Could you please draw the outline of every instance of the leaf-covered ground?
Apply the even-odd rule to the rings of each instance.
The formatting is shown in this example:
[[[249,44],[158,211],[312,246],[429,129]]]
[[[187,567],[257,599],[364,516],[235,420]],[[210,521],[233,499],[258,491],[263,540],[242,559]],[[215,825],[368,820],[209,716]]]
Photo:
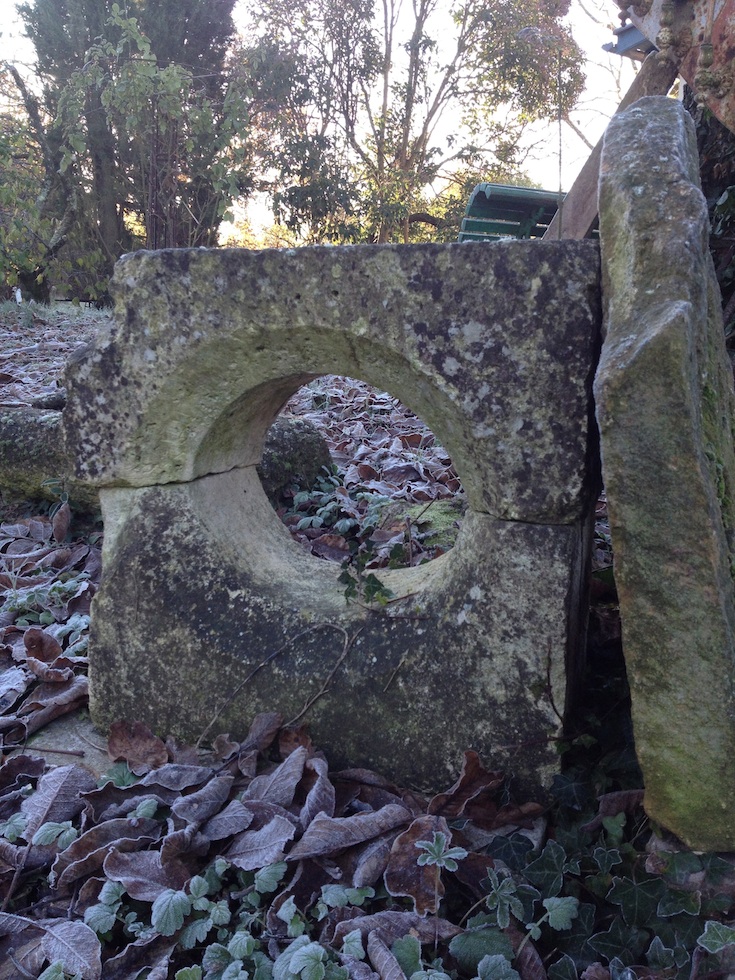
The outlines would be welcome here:
[[[100,529],[78,524],[66,506],[45,514],[5,513],[0,529],[0,893],[0,978],[164,978],[225,980],[567,980],[695,979],[732,973],[735,954],[735,878],[732,856],[695,855],[653,833],[640,807],[642,795],[631,743],[603,498],[598,505],[591,663],[587,703],[564,749],[564,766],[548,801],[512,801],[501,773],[471,752],[457,760],[457,784],[428,800],[367,769],[335,773],[303,727],[284,727],[277,715],[260,715],[240,744],[223,735],[203,749],[162,741],[131,720],[115,726],[109,740],[110,772],[100,783],[79,763],[52,767],[23,747],[27,738],[54,719],[86,704],[86,642],[90,603],[100,575]],[[329,378],[296,396],[296,410],[311,417],[325,433],[338,469],[324,489],[296,490],[283,515],[291,525],[321,514],[323,519],[295,529],[310,549],[326,533],[355,542],[375,568],[389,562],[397,544],[415,561],[435,554],[415,516],[401,526],[392,508],[455,500],[459,487],[450,462],[432,434],[391,398],[348,379]],[[12,312],[17,319],[0,330],[0,356],[6,354],[0,388],[9,401],[58,398],[58,372],[70,350],[97,329],[98,313],[75,332],[71,311]]]
[[[0,306],[0,407],[31,406],[45,408],[59,408],[63,400],[59,381],[64,364],[72,352],[92,340],[102,325],[109,321],[109,313],[77,307],[69,303],[62,303],[50,308],[26,304],[19,306],[10,302],[2,302]]]

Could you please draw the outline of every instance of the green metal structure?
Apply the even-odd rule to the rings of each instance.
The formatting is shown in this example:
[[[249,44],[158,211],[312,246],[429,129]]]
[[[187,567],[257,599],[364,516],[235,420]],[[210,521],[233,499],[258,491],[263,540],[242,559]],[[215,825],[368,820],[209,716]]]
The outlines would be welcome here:
[[[459,233],[459,241],[497,241],[506,238],[528,239],[542,237],[558,208],[560,195],[556,192],[484,182],[477,185],[471,194]]]

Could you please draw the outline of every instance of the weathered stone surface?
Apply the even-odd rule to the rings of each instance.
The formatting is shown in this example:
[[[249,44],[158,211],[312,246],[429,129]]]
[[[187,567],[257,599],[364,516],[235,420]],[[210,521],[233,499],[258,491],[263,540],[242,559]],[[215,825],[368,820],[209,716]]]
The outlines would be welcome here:
[[[272,503],[277,504],[284,490],[295,484],[303,488],[311,488],[324,467],[329,467],[332,461],[327,442],[310,420],[283,415],[278,417],[268,431],[264,444],[262,458],[257,470],[264,490]]]
[[[314,738],[335,766],[365,764],[414,786],[437,790],[456,776],[464,749],[478,749],[487,763],[514,773],[519,791],[534,794],[555,772],[559,757],[545,738],[559,733],[559,717],[565,702],[565,651],[578,611],[574,575],[581,549],[579,525],[551,526],[496,520],[486,515],[467,514],[458,542],[448,554],[419,568],[380,573],[379,578],[402,599],[376,612],[346,603],[337,565],[312,558],[297,546],[274,516],[251,467],[182,484],[145,489],[102,489],[106,534],[114,533],[111,547],[105,538],[104,583],[95,601],[90,652],[91,713],[96,724],[106,728],[116,717],[140,718],[157,731],[192,738],[217,719],[213,730],[244,734],[256,710],[280,710],[289,721],[316,698],[305,717]],[[334,669],[327,695],[318,696]]]
[[[46,480],[57,480],[69,495],[73,509],[82,513],[99,510],[99,496],[96,488],[74,478],[74,462],[66,448],[60,411],[27,407],[16,407],[0,410],[0,492],[4,501],[39,500],[58,500],[51,490],[43,485]]]
[[[205,251],[138,253],[121,261],[116,270],[116,328],[106,342],[68,368],[65,422],[80,475],[99,485],[105,523],[102,585],[94,602],[90,648],[91,712],[102,727],[123,715],[190,739],[206,729],[244,733],[256,710],[281,710],[287,719],[304,718],[333,762],[371,765],[412,784],[435,790],[455,775],[465,748],[479,749],[488,763],[514,772],[521,792],[539,792],[559,765],[553,744],[579,647],[591,500],[596,492],[591,387],[599,340],[599,264],[593,242],[304,249],[285,252]],[[325,373],[347,374],[389,391],[426,420],[452,457],[468,497],[468,511],[455,549],[423,567],[379,574],[397,598],[381,611],[346,603],[337,566],[313,558],[294,543],[269,506],[256,472],[267,428],[286,399],[305,381]]]
[[[284,250],[174,250],[126,255],[116,266],[117,330],[89,356],[80,355],[68,376],[67,435],[77,460],[78,476],[100,486],[143,486],[188,480],[260,461],[264,435],[284,402],[302,384],[323,373],[353,374],[383,390],[400,391],[401,400],[426,422],[452,454],[474,508],[504,518],[556,524],[578,519],[586,507],[590,342],[579,350],[579,337],[596,318],[598,253],[591,242],[496,244],[315,248]]]
[[[637,750],[645,781],[648,813],[696,849],[735,850],[735,594],[733,587],[733,531],[735,524],[734,396],[731,369],[725,352],[718,288],[708,250],[707,208],[699,187],[697,151],[691,119],[676,100],[647,97],[611,121],[606,135],[601,169],[600,202],[605,340],[595,387],[605,485],[607,493]]]

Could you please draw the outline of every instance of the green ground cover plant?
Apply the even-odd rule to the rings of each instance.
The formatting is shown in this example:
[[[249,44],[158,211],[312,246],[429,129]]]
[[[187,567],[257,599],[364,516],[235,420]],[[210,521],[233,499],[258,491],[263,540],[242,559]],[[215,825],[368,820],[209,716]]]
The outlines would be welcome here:
[[[363,769],[332,773],[303,728],[282,728],[278,715],[260,715],[243,743],[220,735],[206,758],[185,746],[166,745],[140,725],[115,725],[108,748],[119,760],[98,783],[76,764],[49,769],[22,754],[0,766],[0,853],[7,869],[1,877],[0,949],[10,966],[0,966],[0,977],[85,978],[169,976],[179,980],[402,980],[604,980],[680,980],[728,974],[735,951],[735,863],[732,856],[691,853],[650,825],[642,811],[640,788],[623,788],[633,771],[622,752],[608,753],[586,768],[579,762],[556,779],[548,804],[513,804],[505,775],[486,769],[475,753],[466,753],[459,779],[450,789],[429,799]],[[600,752],[587,735],[587,747],[572,746],[569,753]]]

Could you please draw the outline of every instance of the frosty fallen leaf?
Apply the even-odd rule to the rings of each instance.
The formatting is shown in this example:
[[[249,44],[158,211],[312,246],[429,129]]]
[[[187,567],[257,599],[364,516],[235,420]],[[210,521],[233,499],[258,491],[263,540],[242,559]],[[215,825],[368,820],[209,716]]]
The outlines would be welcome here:
[[[52,520],[52,532],[54,540],[58,543],[63,542],[67,535],[71,521],[71,508],[65,500],[55,513]]]
[[[292,802],[295,791],[302,775],[307,756],[306,748],[299,747],[288,756],[273,772],[257,776],[249,785],[243,798],[247,800],[260,800],[273,803],[281,806],[287,806]]]
[[[24,634],[24,646],[29,656],[49,664],[56,659],[62,652],[61,644],[47,631],[38,627],[29,627]]]
[[[116,847],[108,851],[103,863],[104,872],[110,880],[120,883],[131,898],[152,903],[166,888],[182,889],[191,876],[191,871],[180,861],[174,858],[163,863],[160,852],[150,851],[123,852]]]
[[[112,761],[124,760],[135,775],[143,775],[153,769],[159,768],[168,762],[168,753],[164,744],[146,725],[140,722],[116,721],[109,728],[107,750]]]
[[[225,857],[244,871],[255,870],[283,860],[285,845],[294,838],[296,829],[293,823],[277,815],[264,827],[255,831],[246,830],[238,835],[224,853]]]
[[[438,910],[438,904],[444,894],[444,887],[437,869],[427,865],[420,865],[417,859],[415,846],[418,841],[429,838],[436,832],[441,832],[450,837],[449,827],[443,818],[430,815],[416,818],[407,829],[396,838],[392,846],[388,863],[384,876],[385,886],[389,894],[395,897],[410,897],[414,904],[414,909],[419,915],[436,914]]]
[[[328,777],[328,766],[326,760],[318,758],[312,758],[307,760],[305,767],[305,776],[313,775],[313,783],[308,791],[306,799],[299,813],[299,820],[302,828],[305,829],[316,815],[320,812],[333,817],[335,810],[335,789]]]
[[[235,777],[226,773],[213,778],[197,791],[180,797],[172,806],[172,812],[175,816],[189,824],[199,825],[219,812],[229,797],[229,792]]]
[[[120,817],[103,823],[88,830],[57,856],[52,869],[56,889],[65,888],[72,883],[95,872],[102,867],[106,857],[113,847],[122,851],[141,850],[161,837],[161,824],[156,820],[139,818],[134,822]]]
[[[333,944],[339,946],[348,932],[358,929],[364,937],[377,930],[383,937],[388,946],[396,939],[409,933],[414,934],[422,944],[434,943],[437,936],[440,941],[449,939],[462,933],[463,929],[444,919],[429,916],[423,917],[413,912],[387,911],[353,918],[336,926],[334,933]]]
[[[26,832],[28,841],[43,823],[50,821],[60,822],[71,819],[82,811],[84,805],[80,795],[95,786],[95,780],[87,770],[76,764],[52,769],[41,778],[35,791],[21,805],[21,811],[26,818]]]
[[[367,934],[367,951],[370,961],[382,980],[407,980],[407,979],[396,958],[390,951],[378,932],[373,931]]]
[[[410,812],[403,807],[395,804],[391,804],[375,812],[340,818],[332,818],[324,814],[319,814],[314,818],[301,839],[292,849],[288,855],[288,860],[293,860],[333,853],[380,835],[409,821],[411,817]]]

